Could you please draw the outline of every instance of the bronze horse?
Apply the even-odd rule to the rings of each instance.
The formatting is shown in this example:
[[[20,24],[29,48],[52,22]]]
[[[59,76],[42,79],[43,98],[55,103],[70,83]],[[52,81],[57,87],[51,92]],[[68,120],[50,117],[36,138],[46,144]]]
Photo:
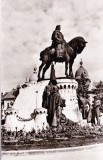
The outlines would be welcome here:
[[[83,37],[78,37],[80,36],[73,38],[71,41],[65,44],[64,50],[62,54],[62,57],[56,57],[56,56],[55,52],[54,54],[51,54],[51,47],[49,47],[43,50],[40,54],[40,59],[42,62],[40,66],[39,67],[38,76],[38,80],[42,79],[40,77],[40,75],[42,68],[43,68],[42,78],[43,80],[44,78],[44,76],[47,69],[49,68],[53,61],[56,62],[65,62],[65,73],[66,77],[71,77],[71,78],[75,77],[73,75],[72,66],[74,62],[75,57],[76,59],[77,54],[80,54],[83,50],[85,48],[86,44],[87,43]],[[69,65],[69,76],[68,73],[68,63]],[[44,69],[43,67],[44,66]]]

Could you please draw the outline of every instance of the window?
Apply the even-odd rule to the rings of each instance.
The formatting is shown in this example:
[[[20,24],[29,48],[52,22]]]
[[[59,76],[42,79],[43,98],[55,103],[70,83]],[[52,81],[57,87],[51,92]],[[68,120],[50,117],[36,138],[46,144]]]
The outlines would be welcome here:
[[[7,108],[9,108],[9,103],[7,103]]]
[[[64,85],[64,89],[66,89],[66,85]]]
[[[62,89],[62,85],[60,85],[60,89]]]
[[[69,90],[70,89],[70,85],[68,85]]]

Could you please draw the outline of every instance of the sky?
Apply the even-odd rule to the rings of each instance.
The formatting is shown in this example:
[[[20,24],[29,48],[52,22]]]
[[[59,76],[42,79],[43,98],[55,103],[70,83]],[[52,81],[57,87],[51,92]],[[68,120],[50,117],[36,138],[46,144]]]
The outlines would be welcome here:
[[[1,26],[2,40],[1,68],[1,91],[8,91],[15,87],[19,84],[23,84],[27,78],[29,78],[33,72],[33,69],[36,63],[38,68],[40,64],[39,58],[40,52],[47,47],[51,45],[51,35],[56,25],[61,24],[61,30],[64,35],[66,41],[69,42],[73,38],[79,36],[83,36],[88,43],[86,47],[80,55],[78,55],[74,62],[73,69],[74,73],[78,69],[80,60],[83,59],[83,65],[88,71],[91,81],[98,81],[103,80],[103,0],[44,0],[1,0],[1,10],[2,22]],[[56,64],[55,66],[56,72],[56,76],[64,75],[64,64]],[[49,69],[45,75],[48,76],[49,74]]]

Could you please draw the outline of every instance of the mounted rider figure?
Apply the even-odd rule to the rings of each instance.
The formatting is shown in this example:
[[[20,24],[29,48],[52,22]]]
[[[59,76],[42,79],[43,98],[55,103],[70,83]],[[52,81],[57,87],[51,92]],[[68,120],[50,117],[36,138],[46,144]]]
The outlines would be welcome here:
[[[58,57],[62,57],[62,53],[63,53],[66,42],[64,39],[64,37],[62,33],[60,32],[61,28],[60,24],[59,26],[58,24],[52,34],[51,38],[52,42],[51,49],[51,54],[54,54],[52,55],[56,54],[57,59]]]

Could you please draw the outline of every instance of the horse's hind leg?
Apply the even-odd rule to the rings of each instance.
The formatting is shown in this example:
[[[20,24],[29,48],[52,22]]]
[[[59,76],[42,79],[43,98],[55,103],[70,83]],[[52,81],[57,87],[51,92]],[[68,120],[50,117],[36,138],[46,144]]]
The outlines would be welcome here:
[[[38,76],[38,80],[42,79],[40,77],[40,75],[41,71],[44,65],[44,63],[42,63],[39,67]]]
[[[65,73],[66,77],[69,77],[68,72],[68,62],[65,62]]]
[[[50,61],[49,63],[47,63],[43,69],[42,78],[43,80],[44,78],[44,77],[46,70],[50,67],[51,63]]]

